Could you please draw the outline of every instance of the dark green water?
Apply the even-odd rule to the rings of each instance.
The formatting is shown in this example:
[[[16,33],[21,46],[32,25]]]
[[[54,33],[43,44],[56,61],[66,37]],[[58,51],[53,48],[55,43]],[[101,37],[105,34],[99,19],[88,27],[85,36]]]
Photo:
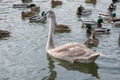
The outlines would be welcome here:
[[[118,35],[120,32],[120,28],[113,26],[109,23],[105,24],[102,26],[107,27],[111,29],[111,34],[105,35],[107,34],[99,35],[98,34],[99,41],[100,39],[100,44],[96,47],[90,48],[92,49],[103,54],[103,56],[101,56],[97,59],[95,63],[87,64],[78,63],[72,64],[69,63],[64,61],[53,59],[46,53],[45,48],[47,39],[48,29],[48,23],[44,24],[38,23],[29,23],[28,19],[21,19],[21,13],[23,10],[25,11],[30,9],[17,9],[12,8],[12,4],[17,3],[23,3],[19,0],[0,0],[0,29],[8,30],[12,33],[11,36],[4,40],[0,40],[0,80],[120,80],[120,47],[118,43]],[[56,33],[55,36],[55,42],[56,46],[58,46],[65,43],[72,42],[78,42],[82,43],[88,38],[86,35],[85,30],[81,28],[81,25],[80,18],[76,16],[76,8],[81,4],[86,7],[84,8],[89,8],[93,9],[93,14],[92,14],[88,16],[81,17],[81,19],[88,19],[86,18],[97,20],[99,12],[107,12],[107,8],[108,6],[111,2],[111,0],[97,0],[97,1],[96,5],[84,3],[84,0],[61,0],[63,1],[63,5],[55,8],[51,8],[50,1],[51,0],[33,0],[32,4],[33,3],[40,6],[41,7],[41,11],[46,11],[50,9],[52,9],[56,14],[57,22],[60,23],[64,24],[69,25],[72,31],[69,33],[61,33],[63,34]],[[120,3],[117,3],[117,8],[116,12],[118,17],[120,17]]]

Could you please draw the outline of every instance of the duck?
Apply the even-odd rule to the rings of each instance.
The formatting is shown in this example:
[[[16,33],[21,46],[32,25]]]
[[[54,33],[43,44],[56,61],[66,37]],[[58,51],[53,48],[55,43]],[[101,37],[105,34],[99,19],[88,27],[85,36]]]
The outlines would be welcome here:
[[[62,1],[59,1],[51,0],[51,7],[54,8],[59,5],[62,5],[63,4]]]
[[[24,17],[31,17],[38,14],[40,11],[40,7],[39,6],[35,6],[31,8],[31,11],[22,11],[21,13],[23,18]]]
[[[85,3],[96,3],[96,0],[85,0]]]
[[[46,48],[46,52],[51,56],[55,58],[60,59],[64,61],[66,61],[72,63],[76,62],[85,63],[91,63],[95,62],[95,61],[100,55],[100,53],[96,52],[95,52],[89,48],[87,47],[83,44],[75,42],[71,43],[67,43],[63,45],[56,47],[55,48],[54,41],[54,29],[56,25],[55,15],[54,11],[50,10],[46,13],[48,14],[46,15],[49,21],[50,21],[50,25],[52,26],[49,26],[48,39],[47,38]]]
[[[91,34],[90,38],[86,41],[85,40],[84,44],[89,47],[94,46],[98,46],[99,42],[99,40],[96,36],[96,33],[95,32]]]
[[[68,25],[58,24],[56,22],[55,27],[55,32],[70,32],[71,30]]]
[[[44,11],[41,13],[41,17],[40,15],[35,15],[29,18],[29,21],[32,22],[42,22],[42,23],[46,22],[47,18],[46,17],[46,13]]]
[[[70,32],[71,30],[68,25],[62,24],[58,24],[56,21],[56,16],[54,17],[55,21],[55,32],[61,33],[66,32]]]
[[[11,33],[8,31],[4,30],[0,30],[0,38],[7,37],[9,37]]]
[[[99,13],[99,18],[103,19],[105,21],[103,22],[108,21],[109,21],[111,16],[110,13],[106,12],[104,13],[100,12],[102,13]]]
[[[33,4],[21,3],[23,4],[13,4],[13,8],[30,8],[37,5]]]
[[[30,11],[22,11],[21,13],[22,17],[31,17],[37,14],[36,12]]]
[[[113,23],[116,27],[116,25],[120,25],[120,18],[118,18],[116,17],[116,13],[112,13],[110,21],[112,22],[110,23]]]
[[[109,34],[111,29],[107,28],[100,27],[96,26],[99,24],[97,22],[97,25],[93,27],[92,26],[91,24],[87,24],[86,27],[87,28],[86,33],[91,34],[93,31],[97,34]]]
[[[85,9],[81,4],[77,9],[77,13],[75,14],[80,15],[86,16],[87,15],[92,14],[92,9]]]
[[[111,3],[108,8],[111,12],[112,11],[116,9],[116,5],[113,3]]]
[[[31,6],[31,11],[38,13],[40,12],[40,7],[38,6],[33,6],[32,8]]]
[[[82,24],[81,28],[82,26],[82,28],[86,28],[87,24],[91,24],[92,26],[92,27],[98,23],[94,20],[90,19],[91,20],[83,20],[85,21],[81,20]]]

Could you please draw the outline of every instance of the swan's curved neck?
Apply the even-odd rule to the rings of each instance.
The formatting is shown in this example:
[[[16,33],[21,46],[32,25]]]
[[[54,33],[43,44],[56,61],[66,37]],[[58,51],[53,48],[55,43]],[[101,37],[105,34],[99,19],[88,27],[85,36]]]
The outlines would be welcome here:
[[[54,44],[54,39],[53,41],[54,35],[54,30],[56,23],[56,18],[55,17],[53,18],[49,18],[49,21],[48,19],[50,26],[49,24],[49,29],[48,38],[46,46],[46,50],[53,49],[55,47]]]

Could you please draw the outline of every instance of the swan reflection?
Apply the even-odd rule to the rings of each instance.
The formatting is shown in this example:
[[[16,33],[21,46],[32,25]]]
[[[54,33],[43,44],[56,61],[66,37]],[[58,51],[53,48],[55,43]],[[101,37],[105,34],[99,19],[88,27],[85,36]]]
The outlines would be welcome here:
[[[82,72],[88,74],[90,74],[95,77],[99,79],[98,71],[97,71],[99,67],[98,66],[96,63],[77,63],[77,62],[73,64],[74,63],[70,63],[62,60],[57,59],[53,57],[48,54],[47,53],[47,58],[49,62],[49,67],[48,67],[50,70],[50,74],[48,78],[50,78],[47,80],[55,80],[56,76],[57,78],[57,72],[53,69],[55,68],[54,61],[58,61],[59,62],[58,66],[59,65],[63,67],[69,71],[70,70]]]

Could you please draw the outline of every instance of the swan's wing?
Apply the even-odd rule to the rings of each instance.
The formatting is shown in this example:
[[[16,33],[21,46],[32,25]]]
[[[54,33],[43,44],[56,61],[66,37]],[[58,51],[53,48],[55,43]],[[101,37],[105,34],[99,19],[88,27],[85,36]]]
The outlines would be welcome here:
[[[64,60],[68,61],[72,63],[75,61],[82,62],[86,62],[84,63],[89,62],[94,62],[97,58],[99,55],[100,54],[95,54],[97,53],[93,51],[84,45],[83,44],[75,43],[68,43],[70,44],[66,44],[50,50],[47,52],[54,57]]]

